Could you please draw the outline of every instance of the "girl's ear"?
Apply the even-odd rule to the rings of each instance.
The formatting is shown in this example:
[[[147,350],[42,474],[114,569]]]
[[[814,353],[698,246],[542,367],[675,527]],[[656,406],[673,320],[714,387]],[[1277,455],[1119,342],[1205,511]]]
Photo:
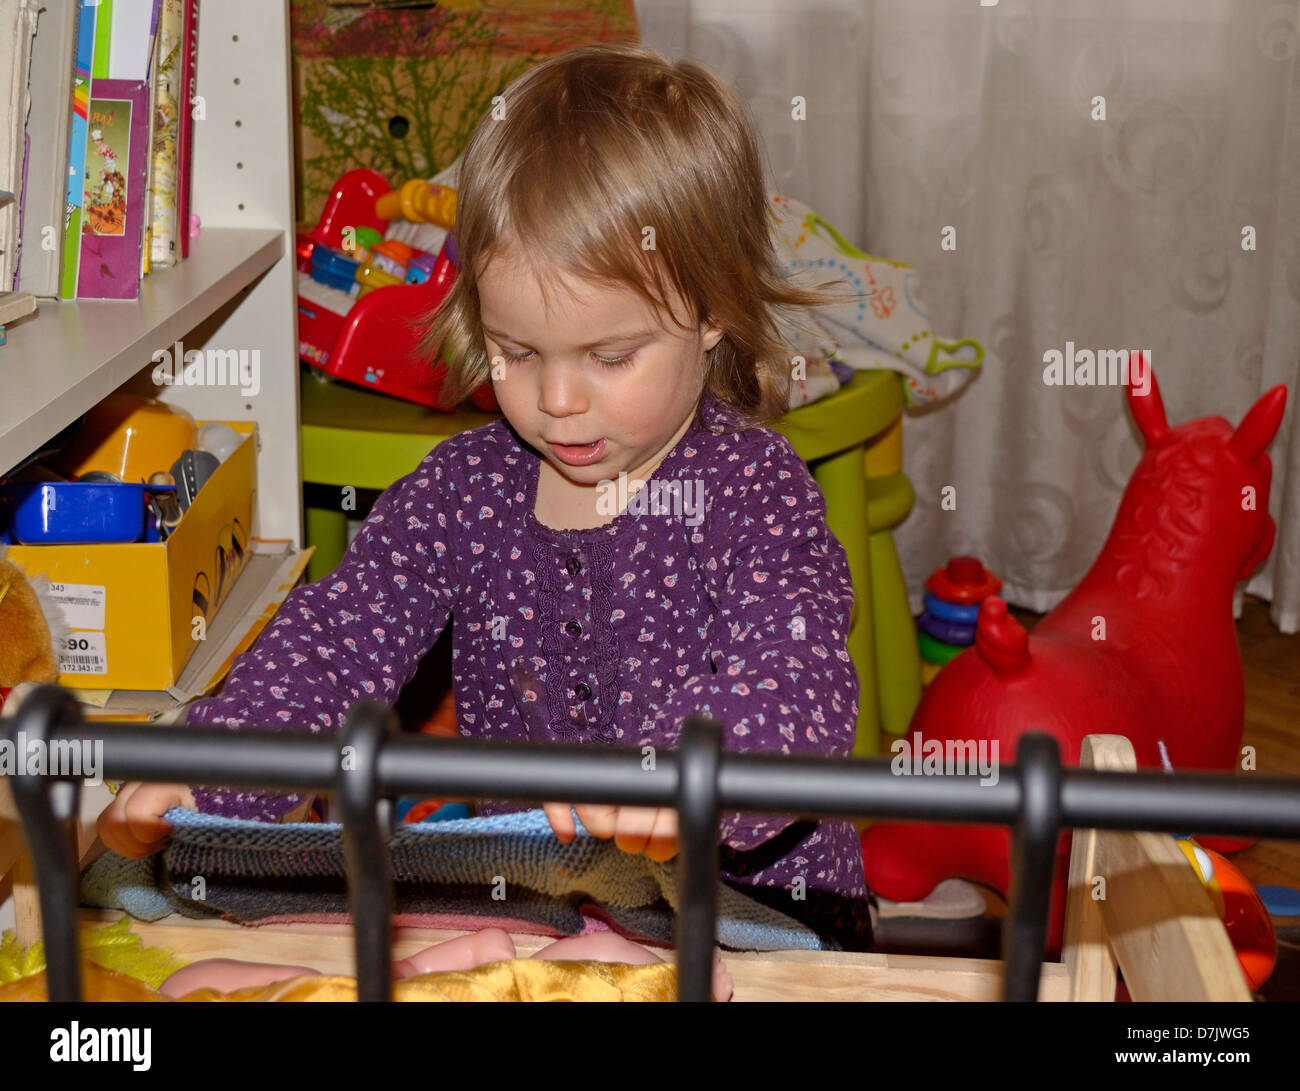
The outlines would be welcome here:
[[[719,327],[705,325],[702,329],[702,346],[704,351],[708,351],[715,347],[725,333],[723,329]]]

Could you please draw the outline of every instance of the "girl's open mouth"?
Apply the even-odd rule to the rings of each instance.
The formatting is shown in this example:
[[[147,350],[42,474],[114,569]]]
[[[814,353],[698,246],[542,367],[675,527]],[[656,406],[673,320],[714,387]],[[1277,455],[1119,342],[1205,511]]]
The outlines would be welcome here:
[[[593,464],[603,457],[606,449],[606,440],[602,438],[592,443],[581,445],[564,445],[552,443],[548,445],[558,458],[567,465],[582,466]]]

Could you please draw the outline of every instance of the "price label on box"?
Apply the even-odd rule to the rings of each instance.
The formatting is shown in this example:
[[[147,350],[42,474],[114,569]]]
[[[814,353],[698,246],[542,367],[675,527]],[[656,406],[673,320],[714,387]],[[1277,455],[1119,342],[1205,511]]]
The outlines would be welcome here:
[[[103,631],[106,627],[105,623],[107,594],[105,586],[85,584],[51,583],[49,587],[50,596],[61,608],[67,626],[71,629],[79,629]]]
[[[106,674],[108,670],[105,632],[73,632],[65,640],[58,653],[58,668],[60,673],[77,674]]]

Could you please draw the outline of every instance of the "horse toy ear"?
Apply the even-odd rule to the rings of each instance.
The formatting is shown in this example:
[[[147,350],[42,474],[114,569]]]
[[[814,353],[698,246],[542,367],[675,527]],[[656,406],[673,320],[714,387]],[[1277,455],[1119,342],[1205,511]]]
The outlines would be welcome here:
[[[1130,353],[1130,380],[1127,388],[1129,405],[1135,421],[1143,435],[1147,449],[1169,432],[1165,410],[1153,369],[1150,364],[1136,349]]]
[[[1263,395],[1260,399],[1248,412],[1228,442],[1228,449],[1244,463],[1250,464],[1269,446],[1279,429],[1286,403],[1287,389],[1284,384],[1280,384]]]

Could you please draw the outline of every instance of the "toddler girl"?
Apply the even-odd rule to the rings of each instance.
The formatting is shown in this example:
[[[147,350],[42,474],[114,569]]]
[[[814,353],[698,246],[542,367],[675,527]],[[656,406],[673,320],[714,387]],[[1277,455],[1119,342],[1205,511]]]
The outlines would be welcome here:
[[[633,48],[586,47],[561,54],[520,77],[474,134],[459,168],[457,240],[462,271],[424,342],[448,361],[447,397],[457,399],[488,378],[505,419],[440,442],[414,471],[383,492],[335,572],[290,594],[270,628],[234,665],[221,694],[193,704],[187,722],[334,732],[358,698],[392,703],[450,619],[454,619],[453,673],[458,727],[468,737],[672,748],[685,718],[698,713],[720,720],[730,750],[846,756],[852,745],[859,685],[845,645],[854,595],[843,548],[826,529],[824,498],[786,439],[757,424],[784,411],[792,363],[778,339],[777,315],[830,298],[789,283],[775,264],[761,159],[749,122],[735,99],[703,69]],[[725,880],[851,947],[864,948],[871,938],[858,837],[851,823],[730,814],[720,824]],[[129,784],[99,823],[105,842],[120,852],[152,852],[167,834],[160,816],[172,806],[280,822],[302,799],[252,791]],[[592,834],[660,860],[676,854],[674,810],[580,806],[576,813]],[[560,800],[545,809],[558,836],[574,836],[572,810]],[[480,814],[522,808],[486,800]]]

